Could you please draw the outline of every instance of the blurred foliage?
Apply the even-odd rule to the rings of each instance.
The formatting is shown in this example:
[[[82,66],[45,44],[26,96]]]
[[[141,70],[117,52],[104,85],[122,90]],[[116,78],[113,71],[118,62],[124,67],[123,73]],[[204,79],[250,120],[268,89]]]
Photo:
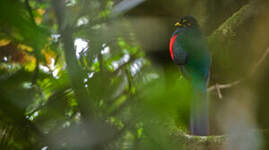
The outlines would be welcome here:
[[[210,0],[202,1],[190,0],[158,1],[152,0],[144,1],[139,0],[134,4],[124,0],[56,0],[52,1],[36,0],[0,0],[0,149],[7,150],[15,150],[88,149],[132,149],[136,150],[155,149],[189,149],[182,134],[174,138],[173,133],[188,133],[189,121],[189,98],[191,94],[189,82],[179,75],[180,73],[169,60],[167,47],[172,30],[172,26],[180,15],[191,14],[198,18],[202,28],[208,36],[209,43],[213,56],[212,83],[230,81],[239,78],[246,74],[268,45],[267,28],[268,24],[268,2],[260,0],[246,1],[247,0],[227,1]],[[237,87],[235,91],[229,90],[222,92],[227,98],[236,101],[236,97],[242,97],[246,99],[241,101],[243,105],[236,103],[232,108],[226,103],[215,100],[217,94],[213,92],[211,101],[212,109],[212,133],[233,132],[233,127],[256,128],[257,124],[268,129],[269,120],[262,117],[269,112],[266,108],[268,95],[266,91],[268,85],[264,83],[268,71],[260,72],[257,78],[249,79],[244,86]],[[225,121],[235,121],[235,126],[216,127],[220,124],[226,125],[222,119],[219,123],[214,117],[219,115],[217,108],[227,109],[220,118],[225,118],[228,114],[243,118],[244,114],[238,115],[229,110],[241,110],[245,112],[255,113],[255,109],[249,106],[252,102],[249,97],[254,97],[259,100],[255,105],[259,108],[258,122],[254,118],[250,124],[247,120],[244,125],[232,117]],[[252,149],[258,149],[262,132],[245,141],[255,139]],[[230,144],[226,149],[234,149],[234,145]],[[155,55],[155,51],[161,51],[160,56]],[[129,8],[128,12],[119,6]],[[118,10],[124,10],[127,16]],[[264,149],[269,148],[267,142]],[[257,82],[260,88],[255,88]],[[267,137],[265,133],[265,142]]]

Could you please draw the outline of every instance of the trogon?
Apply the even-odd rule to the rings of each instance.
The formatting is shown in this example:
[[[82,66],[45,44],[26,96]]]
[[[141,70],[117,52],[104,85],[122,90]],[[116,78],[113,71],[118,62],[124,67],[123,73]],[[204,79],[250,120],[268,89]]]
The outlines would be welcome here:
[[[194,17],[190,16],[185,16],[180,18],[179,22],[175,24],[176,28],[170,40],[170,46],[169,46],[171,57],[174,63],[179,66],[182,74],[186,79],[190,81],[192,89],[192,93],[190,105],[190,130],[192,135],[197,135],[204,136],[209,134],[208,104],[207,93],[207,88],[209,77],[210,67],[211,61],[211,57],[205,36],[201,32],[199,25],[197,21]]]

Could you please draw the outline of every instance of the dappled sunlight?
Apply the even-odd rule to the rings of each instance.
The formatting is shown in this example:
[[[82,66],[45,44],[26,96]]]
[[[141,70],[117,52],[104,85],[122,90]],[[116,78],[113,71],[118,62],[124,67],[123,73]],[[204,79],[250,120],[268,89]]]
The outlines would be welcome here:
[[[85,52],[88,48],[88,42],[86,40],[79,38],[77,38],[77,40],[76,38],[74,42],[76,53],[77,58],[79,58],[81,54],[81,53]]]
[[[87,17],[83,17],[79,18],[77,22],[77,26],[85,25],[88,24],[89,21]]]
[[[129,58],[130,60],[130,55],[129,54],[125,54],[121,59],[117,61],[113,61],[112,64],[113,69],[116,70],[117,69],[122,65],[127,62],[128,62]]]

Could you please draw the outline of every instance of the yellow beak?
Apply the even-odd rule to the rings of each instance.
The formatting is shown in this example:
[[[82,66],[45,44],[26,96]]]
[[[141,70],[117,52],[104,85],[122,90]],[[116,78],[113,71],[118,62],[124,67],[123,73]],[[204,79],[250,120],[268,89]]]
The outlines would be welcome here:
[[[175,26],[178,27],[182,26],[183,25],[178,22],[177,23],[176,21]]]

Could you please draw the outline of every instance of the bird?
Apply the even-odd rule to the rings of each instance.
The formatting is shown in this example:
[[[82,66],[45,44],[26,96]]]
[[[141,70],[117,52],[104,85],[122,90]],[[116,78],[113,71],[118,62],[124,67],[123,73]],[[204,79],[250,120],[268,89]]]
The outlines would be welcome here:
[[[207,88],[209,80],[211,61],[211,55],[208,46],[206,38],[202,32],[199,25],[197,21],[194,17],[190,16],[183,16],[175,24],[176,29],[173,33],[170,39],[169,48],[171,57],[174,63],[179,66],[181,73],[183,77],[190,81],[192,92],[190,104],[190,131],[191,135],[206,136],[209,134],[209,120],[207,92]]]

